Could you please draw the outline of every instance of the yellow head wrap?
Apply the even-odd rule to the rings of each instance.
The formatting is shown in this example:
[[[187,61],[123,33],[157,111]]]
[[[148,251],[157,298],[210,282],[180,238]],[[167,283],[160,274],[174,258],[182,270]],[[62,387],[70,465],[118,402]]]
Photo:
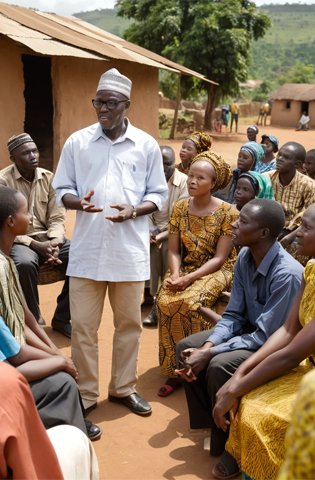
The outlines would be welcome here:
[[[191,165],[195,164],[198,161],[206,161],[210,163],[215,170],[216,178],[216,182],[212,192],[225,188],[229,181],[232,175],[231,168],[229,164],[219,155],[212,151],[208,150],[196,155],[192,161]]]
[[[190,135],[185,138],[185,140],[190,140],[195,144],[196,148],[198,154],[211,148],[212,140],[211,136],[205,133],[196,131],[196,132],[191,133]]]

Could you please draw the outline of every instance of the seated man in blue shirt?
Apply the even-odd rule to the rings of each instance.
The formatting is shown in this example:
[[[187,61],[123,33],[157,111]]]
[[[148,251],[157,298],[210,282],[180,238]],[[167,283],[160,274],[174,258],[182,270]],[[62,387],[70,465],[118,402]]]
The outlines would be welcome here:
[[[190,336],[177,343],[177,355],[179,366],[177,373],[185,379],[184,383],[189,412],[191,428],[211,428],[210,455],[221,456],[229,433],[216,427],[212,417],[212,411],[217,391],[233,374],[240,364],[262,346],[269,336],[284,323],[302,279],[303,268],[276,240],[284,225],[285,219],[282,207],[276,201],[264,199],[255,199],[246,204],[241,210],[239,218],[233,226],[234,244],[242,247],[235,265],[234,278],[229,304],[215,327],[209,331],[204,331]]]

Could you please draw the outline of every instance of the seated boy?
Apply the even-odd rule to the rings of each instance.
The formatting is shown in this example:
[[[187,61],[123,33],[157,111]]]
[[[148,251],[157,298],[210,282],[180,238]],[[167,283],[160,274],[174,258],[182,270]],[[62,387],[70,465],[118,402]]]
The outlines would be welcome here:
[[[78,389],[73,377],[76,377],[76,370],[71,360],[67,360],[58,352],[57,348],[38,324],[27,307],[19,282],[15,265],[9,254],[16,235],[23,235],[27,229],[29,217],[26,199],[22,194],[11,188],[0,186],[0,315],[12,334],[12,338],[18,345],[17,354],[22,348],[22,360],[18,357],[16,361],[30,382],[33,394],[39,413],[46,428],[65,423],[76,426],[84,431],[88,430],[88,435],[91,440],[101,437],[101,429],[89,421],[84,421],[82,404]],[[31,352],[33,360],[40,359],[36,364],[31,364],[32,369],[25,371],[26,366],[22,367],[25,362],[24,351],[30,352],[30,347],[35,347]]]

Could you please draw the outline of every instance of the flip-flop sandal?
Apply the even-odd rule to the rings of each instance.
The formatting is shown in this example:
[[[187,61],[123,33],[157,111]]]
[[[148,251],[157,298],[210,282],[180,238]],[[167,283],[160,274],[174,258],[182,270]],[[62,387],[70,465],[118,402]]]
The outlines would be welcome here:
[[[175,389],[171,386],[167,384],[163,384],[158,391],[158,396],[162,397],[166,397],[170,395],[174,392]]]
[[[219,462],[215,466],[212,471],[212,475],[217,479],[224,480],[236,477],[240,474],[240,470],[237,463],[233,457],[229,453],[225,451],[222,455]]]

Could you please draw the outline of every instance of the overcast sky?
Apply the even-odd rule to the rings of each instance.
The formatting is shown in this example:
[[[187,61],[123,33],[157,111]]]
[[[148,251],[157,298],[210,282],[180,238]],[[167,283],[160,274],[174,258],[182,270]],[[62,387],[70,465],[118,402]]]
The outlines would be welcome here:
[[[85,0],[4,0],[5,3],[27,7],[36,8],[42,11],[55,13],[65,15],[69,15],[83,11],[88,11],[98,9],[113,8],[116,0],[89,0],[88,2]],[[256,4],[259,6],[270,3],[278,4],[291,3],[311,4],[315,3],[315,0],[289,1],[291,0],[273,0],[269,1],[263,0],[256,0]]]
[[[88,11],[97,9],[114,8],[115,0],[47,0],[3,0],[4,3],[21,6],[35,8],[42,11],[47,12],[52,12],[63,15],[69,15],[83,11]]]

